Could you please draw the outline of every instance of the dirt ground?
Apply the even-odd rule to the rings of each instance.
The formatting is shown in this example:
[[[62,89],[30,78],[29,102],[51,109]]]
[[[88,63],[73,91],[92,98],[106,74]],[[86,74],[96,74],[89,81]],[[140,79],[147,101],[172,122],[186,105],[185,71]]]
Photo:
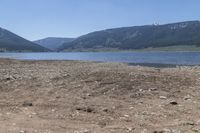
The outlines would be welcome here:
[[[163,68],[156,68],[136,66],[131,66],[126,64],[114,63],[104,63],[81,61],[23,61],[4,59],[0,59],[0,133],[200,133],[200,67],[187,67]]]

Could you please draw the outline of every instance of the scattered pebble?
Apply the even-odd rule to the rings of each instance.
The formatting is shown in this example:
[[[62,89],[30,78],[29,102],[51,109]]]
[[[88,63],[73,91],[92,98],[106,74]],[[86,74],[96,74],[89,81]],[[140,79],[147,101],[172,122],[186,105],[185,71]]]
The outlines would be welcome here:
[[[106,112],[110,111],[106,108],[105,108],[101,111]]]
[[[164,133],[164,131],[155,131],[152,133]]]
[[[160,99],[167,99],[167,97],[163,96],[159,96]]]
[[[143,129],[141,132],[142,133],[147,133],[149,131],[147,129]]]
[[[30,102],[25,101],[22,105],[24,107],[29,107],[34,105]]]
[[[102,128],[103,128],[108,124],[106,122],[102,121],[97,124]]]
[[[188,95],[184,97],[184,100],[191,100],[191,96]]]
[[[22,130],[18,133],[28,133],[26,132],[28,131]]]
[[[173,105],[177,105],[179,104],[175,101],[171,101],[170,104]]]
[[[89,113],[94,113],[95,112],[93,108],[87,107],[77,107],[76,110],[81,111],[83,111]]]
[[[172,133],[181,133],[180,129],[172,129]]]

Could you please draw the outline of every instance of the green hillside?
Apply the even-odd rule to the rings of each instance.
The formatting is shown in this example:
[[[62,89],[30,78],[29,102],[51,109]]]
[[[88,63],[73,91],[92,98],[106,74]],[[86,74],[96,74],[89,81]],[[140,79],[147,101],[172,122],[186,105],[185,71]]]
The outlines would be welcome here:
[[[59,50],[63,51],[70,50],[83,50],[91,49],[95,50],[102,49],[107,49],[130,50],[137,49],[156,48],[160,47],[179,46],[179,45],[186,46],[192,46],[199,47],[200,45],[200,22],[198,21],[189,21],[185,22],[175,23],[170,24],[160,25],[153,25],[139,26],[120,28],[104,30],[91,33],[82,36],[78,38],[71,42],[63,44],[60,48]]]
[[[36,44],[21,37],[9,31],[2,28],[0,28],[0,51],[12,51],[21,52],[25,51],[34,52],[42,52],[49,51],[48,49]]]

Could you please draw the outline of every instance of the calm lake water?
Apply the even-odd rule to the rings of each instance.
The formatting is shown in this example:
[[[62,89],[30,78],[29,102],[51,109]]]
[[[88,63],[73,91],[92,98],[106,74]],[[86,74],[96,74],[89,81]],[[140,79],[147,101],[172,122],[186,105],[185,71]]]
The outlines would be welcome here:
[[[164,64],[185,65],[200,65],[200,52],[72,52],[58,53],[48,52],[46,53],[0,53],[0,58],[10,58],[24,60],[84,60],[97,61],[114,62],[135,63],[149,63],[154,64],[152,63],[159,64]]]

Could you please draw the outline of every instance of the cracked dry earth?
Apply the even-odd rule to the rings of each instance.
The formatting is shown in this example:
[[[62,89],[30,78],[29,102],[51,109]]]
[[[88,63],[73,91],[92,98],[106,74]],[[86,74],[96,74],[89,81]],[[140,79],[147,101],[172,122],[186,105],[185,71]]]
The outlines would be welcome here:
[[[22,61],[6,59],[0,59],[0,133],[196,133],[200,132],[200,67],[155,68],[136,66],[128,66],[127,64],[113,63],[102,63],[82,61]]]

